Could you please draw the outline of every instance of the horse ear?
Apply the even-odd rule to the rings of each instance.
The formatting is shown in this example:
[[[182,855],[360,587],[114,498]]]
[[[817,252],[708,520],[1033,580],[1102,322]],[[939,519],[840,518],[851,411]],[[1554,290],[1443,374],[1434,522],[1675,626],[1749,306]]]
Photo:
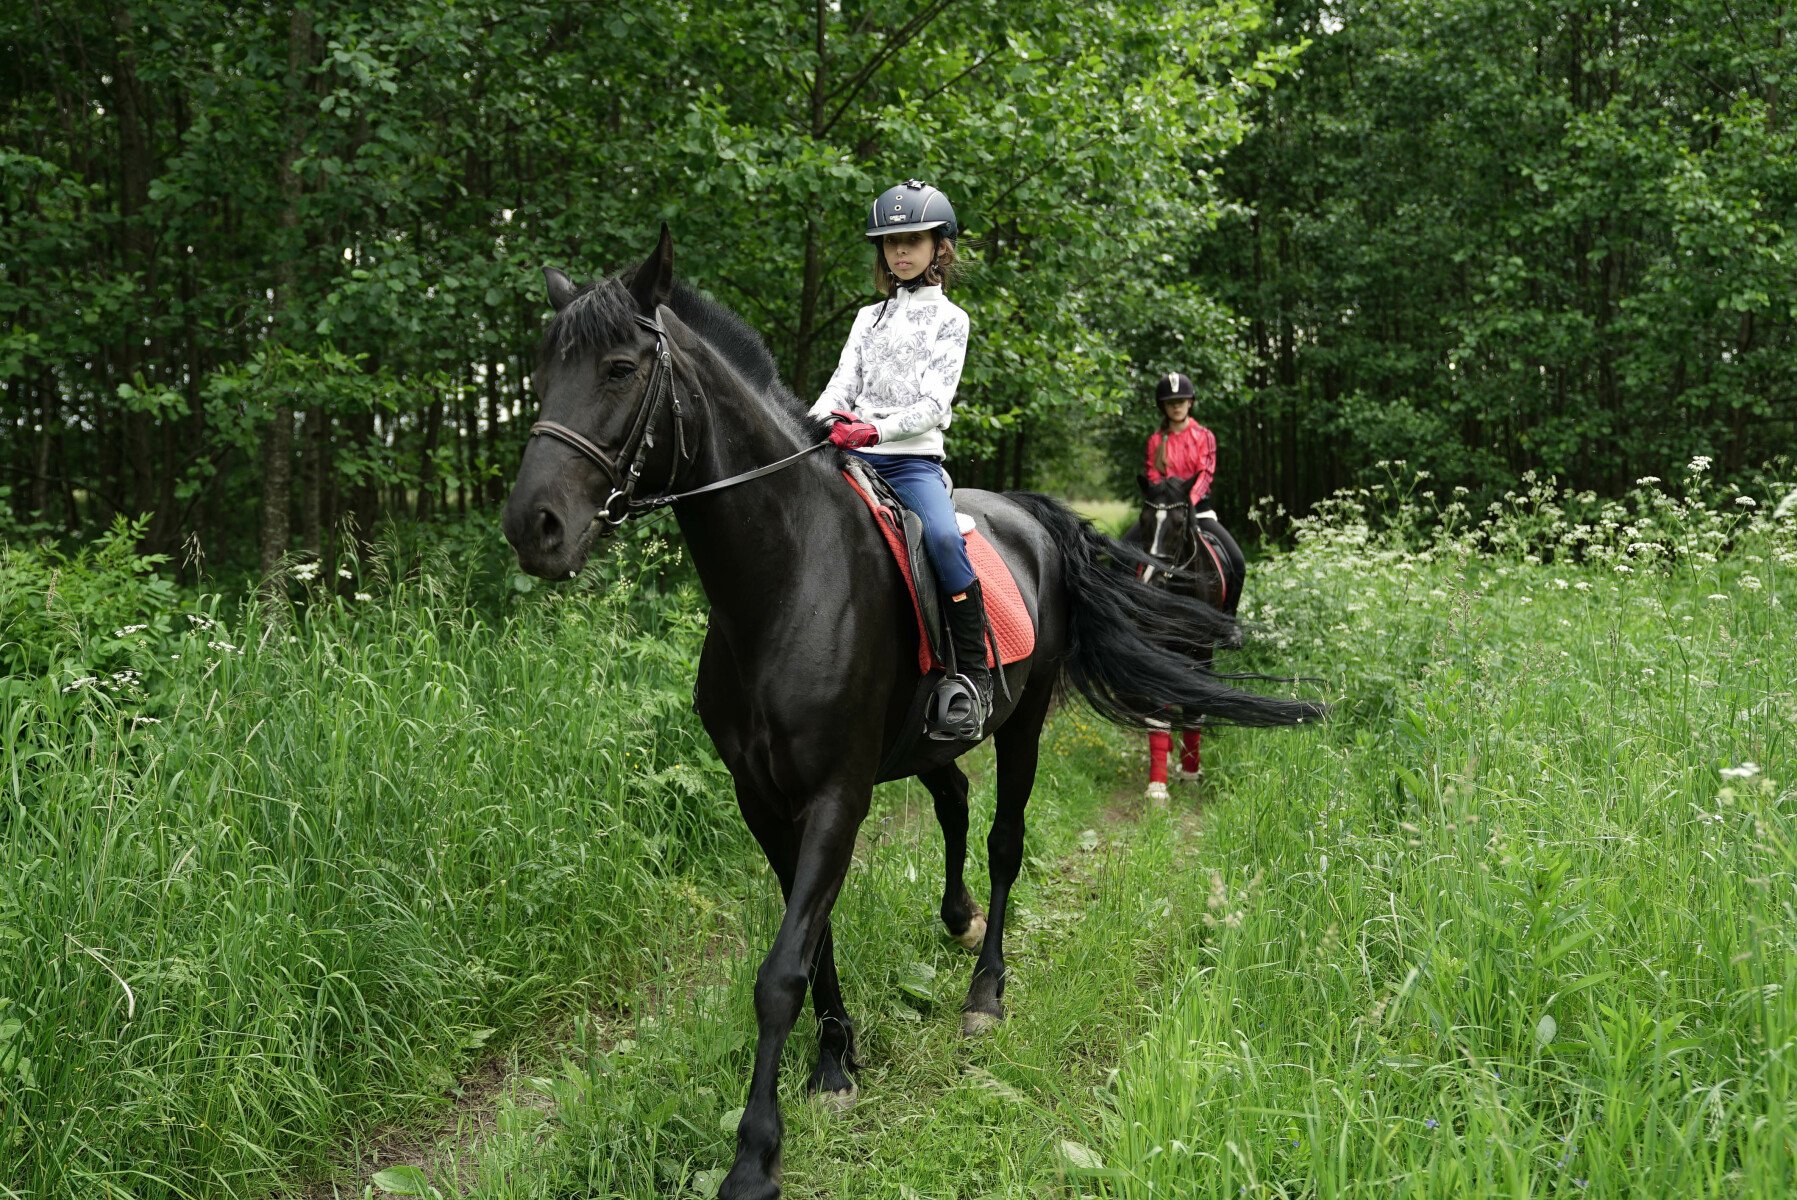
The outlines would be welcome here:
[[[577,287],[568,275],[554,267],[545,267],[543,271],[550,301],[554,309],[558,312],[562,311],[574,298],[578,291]]]
[[[673,288],[673,249],[671,235],[667,224],[663,221],[657,248],[637,270],[629,283],[629,290],[645,316],[654,317],[659,307],[668,301]]]
[[[1152,486],[1148,475],[1145,471],[1138,473],[1137,479],[1139,492],[1145,495],[1149,493]]]

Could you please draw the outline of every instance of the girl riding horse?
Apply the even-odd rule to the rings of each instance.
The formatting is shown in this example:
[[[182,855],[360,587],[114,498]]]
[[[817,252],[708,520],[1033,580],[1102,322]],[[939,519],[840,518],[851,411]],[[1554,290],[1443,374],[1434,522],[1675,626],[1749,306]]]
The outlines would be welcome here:
[[[834,423],[828,440],[870,465],[922,521],[925,550],[943,590],[955,670],[939,685],[926,714],[928,736],[938,740],[980,740],[991,706],[991,677],[986,665],[984,599],[959,530],[945,470],[943,433],[949,426],[969,335],[969,316],[944,295],[955,265],[956,214],[945,194],[920,180],[910,179],[883,192],[871,205],[865,236],[875,243],[873,276],[884,299],[859,311],[830,381],[808,412],[814,419]]]
[[[1240,549],[1206,502],[1216,467],[1217,444],[1212,431],[1189,417],[1195,392],[1189,376],[1171,371],[1156,382],[1155,401],[1163,416],[1159,428],[1147,438],[1145,472],[1148,485],[1161,485],[1170,480],[1191,481],[1185,499],[1190,508],[1182,515],[1196,530],[1208,536],[1223,556],[1221,608],[1233,616],[1245,577],[1245,562]],[[1160,804],[1167,802],[1168,762],[1171,746],[1170,730],[1158,727],[1149,733],[1150,773],[1146,796],[1151,803]],[[1179,779],[1194,780],[1201,776],[1201,730],[1192,727],[1183,731]]]

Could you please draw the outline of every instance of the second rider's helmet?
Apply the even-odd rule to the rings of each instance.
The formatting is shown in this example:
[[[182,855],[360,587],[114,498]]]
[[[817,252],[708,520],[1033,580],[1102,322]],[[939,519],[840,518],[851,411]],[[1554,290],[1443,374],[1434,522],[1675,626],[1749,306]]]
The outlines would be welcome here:
[[[877,239],[889,234],[939,229],[940,236],[952,240],[957,236],[958,228],[953,207],[940,190],[918,179],[911,179],[885,190],[873,203],[870,209],[866,234],[869,239]]]
[[[1155,391],[1155,402],[1157,406],[1171,400],[1194,398],[1193,384],[1188,376],[1177,372],[1171,372],[1158,379]]]

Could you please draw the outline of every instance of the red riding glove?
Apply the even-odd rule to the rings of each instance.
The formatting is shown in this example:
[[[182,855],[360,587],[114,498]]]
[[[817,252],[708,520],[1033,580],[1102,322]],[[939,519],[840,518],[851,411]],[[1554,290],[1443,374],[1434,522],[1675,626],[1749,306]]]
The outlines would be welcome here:
[[[879,439],[878,430],[872,425],[860,420],[853,414],[834,409],[831,415],[838,419],[828,435],[828,440],[840,448],[847,450],[856,449],[877,443]]]

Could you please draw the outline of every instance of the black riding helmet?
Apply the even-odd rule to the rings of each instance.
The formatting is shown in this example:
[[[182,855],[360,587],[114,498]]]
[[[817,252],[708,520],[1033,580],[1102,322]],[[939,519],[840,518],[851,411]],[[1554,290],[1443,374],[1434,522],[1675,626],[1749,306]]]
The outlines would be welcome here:
[[[1158,406],[1171,400],[1190,399],[1194,397],[1193,385],[1189,377],[1177,372],[1171,372],[1159,378],[1155,390],[1155,402]]]
[[[939,237],[954,239],[959,231],[952,205],[941,191],[919,179],[911,179],[885,190],[873,203],[870,209],[866,234],[869,239],[878,239],[890,234],[930,230],[939,230]]]

